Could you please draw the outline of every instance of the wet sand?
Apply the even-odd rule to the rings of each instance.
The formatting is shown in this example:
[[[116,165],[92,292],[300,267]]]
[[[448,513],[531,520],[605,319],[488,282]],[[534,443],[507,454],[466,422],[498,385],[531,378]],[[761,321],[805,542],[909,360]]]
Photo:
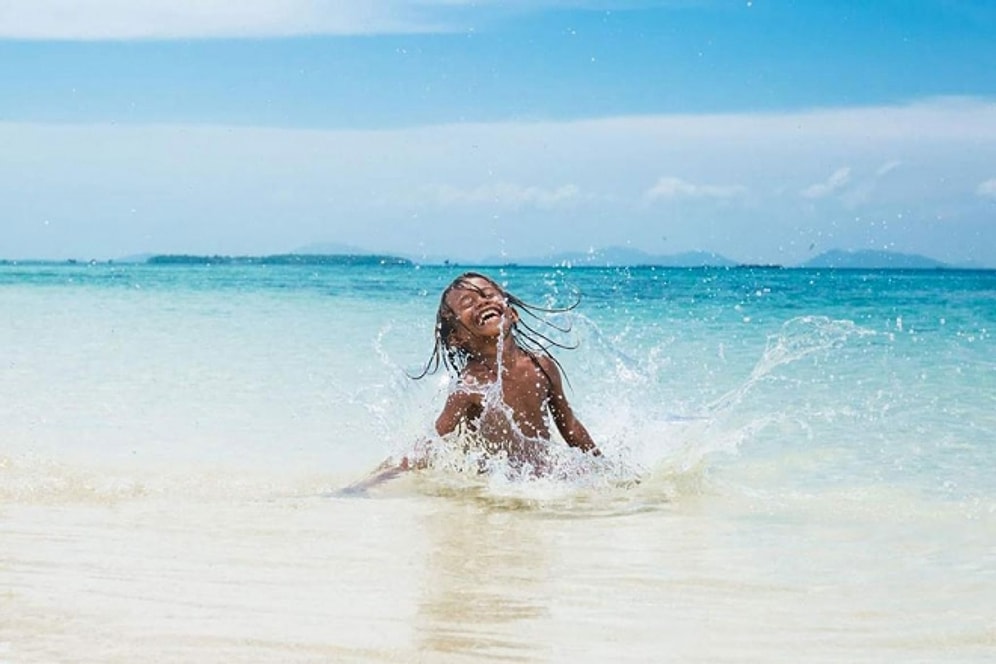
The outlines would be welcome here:
[[[520,492],[499,497],[476,488],[432,485],[413,477],[358,498],[340,498],[309,491],[235,492],[207,497],[140,491],[136,495],[42,496],[0,505],[0,662],[472,662],[476,661],[549,662],[661,661],[710,662],[976,661],[996,653],[996,624],[990,616],[995,585],[990,519],[979,532],[911,532],[899,517],[890,527],[876,518],[834,517],[842,508],[774,511],[707,494],[667,498],[644,488],[604,495],[531,496]]]

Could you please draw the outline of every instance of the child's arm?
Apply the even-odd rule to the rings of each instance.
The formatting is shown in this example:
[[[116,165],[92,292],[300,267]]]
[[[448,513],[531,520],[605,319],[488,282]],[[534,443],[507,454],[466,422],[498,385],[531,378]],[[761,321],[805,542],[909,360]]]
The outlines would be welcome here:
[[[369,489],[391,480],[408,471],[425,468],[428,464],[430,440],[425,440],[415,445],[410,453],[397,460],[390,458],[383,462],[365,478],[350,485],[336,493],[345,496],[362,495]],[[460,424],[470,421],[480,408],[479,397],[460,389],[451,392],[444,407],[435,424],[438,436],[444,436],[456,430]]]
[[[479,394],[469,392],[459,388],[450,392],[442,412],[438,417],[435,424],[436,431],[439,436],[444,436],[453,432],[462,424],[467,424],[478,416],[481,407]]]
[[[347,486],[335,492],[334,495],[344,497],[365,495],[367,490],[391,480],[398,476],[403,472],[412,468],[405,457],[401,463],[395,463],[393,459],[388,459],[382,463],[366,477]]]
[[[402,456],[399,460],[393,457],[387,459],[380,464],[366,477],[349,485],[338,491],[335,495],[344,496],[365,495],[367,490],[392,480],[408,471],[425,468],[428,464],[429,448],[432,442],[428,438],[415,444],[410,452]]]
[[[574,414],[565,395],[561,376],[556,363],[546,356],[539,360],[544,371],[550,380],[549,407],[555,423],[559,431],[567,444],[597,457],[601,454],[587,430]]]

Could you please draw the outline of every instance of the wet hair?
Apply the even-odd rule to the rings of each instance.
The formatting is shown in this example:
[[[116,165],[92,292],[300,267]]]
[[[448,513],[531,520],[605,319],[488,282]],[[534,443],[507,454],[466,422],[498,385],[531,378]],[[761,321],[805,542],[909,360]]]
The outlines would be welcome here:
[[[580,296],[571,305],[561,308],[547,308],[527,303],[504,289],[490,277],[476,272],[466,272],[452,281],[441,294],[434,331],[434,347],[429,359],[420,374],[411,377],[417,380],[434,373],[443,365],[451,375],[460,375],[466,366],[468,358],[466,352],[457,345],[451,344],[450,340],[460,324],[457,315],[447,303],[448,295],[458,289],[481,291],[468,280],[475,278],[485,280],[497,289],[516,311],[526,314],[539,323],[564,334],[569,333],[571,329],[570,325],[561,327],[538,314],[545,313],[562,313],[573,310],[580,302]],[[566,374],[560,362],[550,353],[549,348],[574,349],[578,344],[570,345],[554,340],[525,321],[521,315],[511,328],[511,335],[515,344],[525,351],[542,372],[546,374],[536,357],[543,356],[552,360],[567,381]]]

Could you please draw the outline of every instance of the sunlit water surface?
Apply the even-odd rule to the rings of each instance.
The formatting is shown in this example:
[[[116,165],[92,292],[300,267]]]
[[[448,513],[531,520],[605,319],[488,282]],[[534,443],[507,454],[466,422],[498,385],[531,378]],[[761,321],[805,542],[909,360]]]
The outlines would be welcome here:
[[[355,497],[335,492],[426,435],[446,395],[445,375],[412,381],[429,357],[438,295],[459,268],[81,265],[0,265],[0,662],[655,661],[988,661],[996,655],[996,401],[996,272],[496,268],[490,273],[527,301],[548,306],[580,305],[552,319],[574,331],[556,338],[580,347],[556,352],[571,382],[571,403],[606,454],[598,463],[579,462],[575,475],[534,479],[455,472],[452,464],[410,475]]]

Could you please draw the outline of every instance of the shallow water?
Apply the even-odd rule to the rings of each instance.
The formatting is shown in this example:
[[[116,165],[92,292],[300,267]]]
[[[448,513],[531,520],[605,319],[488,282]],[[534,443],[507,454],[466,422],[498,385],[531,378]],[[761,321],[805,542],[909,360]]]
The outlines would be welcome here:
[[[762,270],[494,270],[514,293],[541,304],[582,303],[569,317],[579,349],[557,353],[573,385],[571,403],[606,453],[607,466],[576,479],[519,481],[433,470],[405,477],[355,498],[334,493],[427,432],[445,397],[446,378],[408,379],[428,358],[437,295],[459,269],[363,268],[0,265],[0,432],[0,661],[511,661],[985,661],[996,654],[996,492],[990,478],[996,459],[995,273]]]

